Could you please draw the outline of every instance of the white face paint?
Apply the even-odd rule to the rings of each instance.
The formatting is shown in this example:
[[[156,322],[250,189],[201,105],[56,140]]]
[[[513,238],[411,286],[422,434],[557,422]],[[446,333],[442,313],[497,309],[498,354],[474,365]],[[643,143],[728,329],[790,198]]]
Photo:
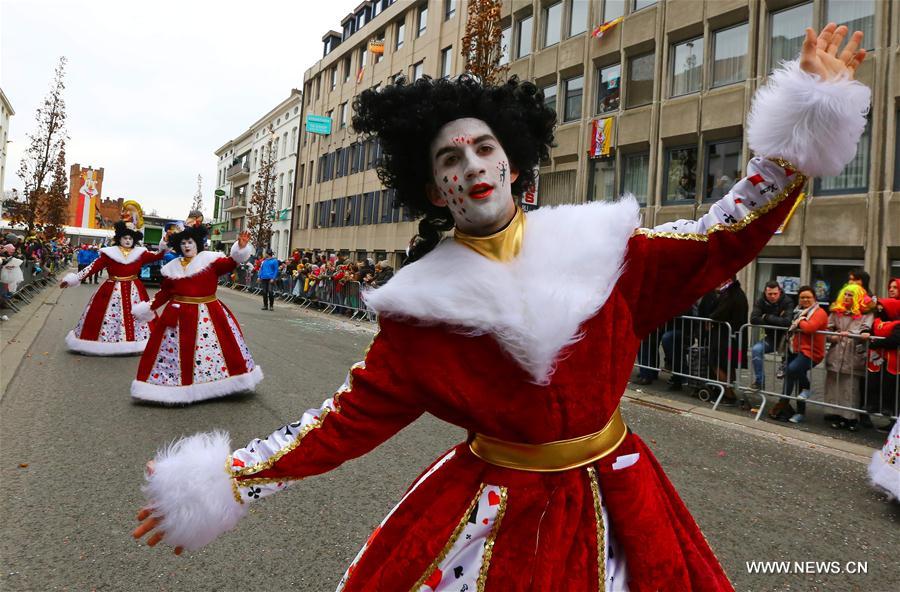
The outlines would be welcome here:
[[[134,243],[133,237],[129,235],[126,235],[121,237],[119,242],[121,247],[125,248],[129,248],[133,247]]]
[[[194,239],[189,238],[181,241],[180,246],[181,251],[184,257],[190,258],[196,256],[198,252],[197,245]]]
[[[435,205],[449,207],[457,228],[468,234],[484,236],[496,232],[509,223],[516,212],[510,185],[518,178],[518,172],[513,170],[504,150],[488,125],[483,120],[472,118],[463,118],[449,122],[443,126],[431,144],[430,152],[434,185],[429,188],[429,199]]]

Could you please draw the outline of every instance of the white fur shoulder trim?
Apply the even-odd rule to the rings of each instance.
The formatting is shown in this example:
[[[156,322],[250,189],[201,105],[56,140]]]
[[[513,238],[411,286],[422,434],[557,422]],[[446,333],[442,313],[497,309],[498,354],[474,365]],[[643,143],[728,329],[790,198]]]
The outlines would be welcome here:
[[[100,249],[100,252],[117,263],[124,264],[132,263],[141,257],[141,256],[147,249],[143,247],[134,247],[129,253],[127,257],[122,253],[119,247],[115,246],[105,247]]]
[[[519,257],[507,263],[493,261],[449,238],[419,261],[403,268],[383,287],[365,293],[366,304],[379,314],[426,324],[446,323],[472,335],[490,333],[511,356],[540,383],[548,382],[560,351],[580,338],[579,326],[603,306],[620,275],[629,239],[640,223],[639,206],[633,198],[626,197],[617,202],[600,202],[540,209],[527,215],[524,240]]]
[[[211,542],[220,535],[232,529],[247,512],[247,506],[238,502],[233,496],[231,479],[226,469],[227,459],[231,452],[229,434],[222,432],[196,434],[173,443],[158,452],[155,459],[154,473],[147,477],[147,482],[143,489],[154,514],[163,517],[159,529],[164,532],[164,542],[174,547],[181,546],[189,550],[196,550]]]
[[[215,261],[226,256],[223,253],[214,251],[200,251],[190,262],[185,268],[181,264],[182,257],[177,258],[164,265],[160,271],[163,276],[170,279],[180,279],[190,277],[199,273],[206,269]]]
[[[783,158],[798,167],[801,172],[809,176],[831,176],[840,174],[856,153],[858,141],[865,128],[871,93],[866,85],[846,77],[828,81],[802,71],[798,61],[786,62],[769,77],[767,84],[756,92],[748,119],[747,141],[755,154],[762,157]]]

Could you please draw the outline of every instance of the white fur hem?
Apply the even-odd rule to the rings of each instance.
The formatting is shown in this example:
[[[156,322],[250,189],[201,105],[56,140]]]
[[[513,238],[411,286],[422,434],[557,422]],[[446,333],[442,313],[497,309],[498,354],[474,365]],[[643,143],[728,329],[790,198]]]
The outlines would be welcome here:
[[[769,77],[767,84],[756,92],[748,119],[748,144],[755,154],[762,157],[783,158],[798,167],[800,171],[809,176],[837,176],[856,154],[858,141],[865,128],[871,93],[870,89],[860,82],[844,77],[827,81],[803,71],[796,61],[786,62]]]
[[[253,253],[253,245],[248,243],[244,248],[240,248],[238,242],[234,242],[230,251],[230,257],[235,260],[239,265],[247,261]]]
[[[73,330],[68,333],[65,338],[66,345],[71,350],[83,354],[101,356],[129,355],[143,353],[149,340],[137,341],[105,342],[86,340],[77,337]]]
[[[81,283],[77,274],[70,272],[63,277],[62,283],[69,287],[73,287]]]
[[[263,378],[263,374],[260,366],[256,366],[252,371],[212,382],[180,386],[167,386],[152,384],[134,379],[131,386],[131,395],[133,399],[169,404],[179,404],[188,403],[225,396],[244,391],[252,391]]]
[[[869,465],[868,470],[870,481],[874,486],[887,492],[892,499],[900,500],[900,468],[889,465],[885,462],[881,450],[874,453]]]
[[[155,515],[162,517],[159,528],[164,534],[164,542],[174,547],[181,546],[189,550],[196,550],[211,542],[220,535],[232,529],[247,512],[247,506],[235,500],[226,464],[231,451],[229,435],[223,432],[197,434],[177,441],[157,452],[153,474],[148,476],[143,490]]]

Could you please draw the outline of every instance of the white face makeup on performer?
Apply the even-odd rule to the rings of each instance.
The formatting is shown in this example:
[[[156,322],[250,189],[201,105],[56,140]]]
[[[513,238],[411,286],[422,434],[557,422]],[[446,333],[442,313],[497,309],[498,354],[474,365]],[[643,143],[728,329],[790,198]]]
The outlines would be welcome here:
[[[120,238],[120,246],[123,248],[132,248],[134,244],[134,237],[127,235]]]
[[[193,257],[197,255],[198,251],[197,245],[194,239],[188,238],[180,242],[180,248],[182,253],[184,257],[189,258]]]
[[[515,214],[516,209],[510,185],[518,178],[518,171],[513,169],[504,150],[488,125],[483,120],[472,118],[463,118],[449,122],[443,126],[431,144],[430,151],[433,173],[433,185],[429,186],[429,200],[435,205],[449,207],[457,228],[464,233],[477,236],[483,236],[495,233],[508,224]]]

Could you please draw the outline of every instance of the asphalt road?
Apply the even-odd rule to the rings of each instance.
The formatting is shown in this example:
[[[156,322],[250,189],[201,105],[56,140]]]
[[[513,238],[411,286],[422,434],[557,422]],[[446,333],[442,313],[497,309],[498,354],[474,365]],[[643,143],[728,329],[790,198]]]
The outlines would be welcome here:
[[[221,295],[242,322],[251,350],[267,376],[256,394],[177,409],[133,404],[127,394],[138,358],[91,358],[67,353],[62,338],[75,323],[94,286],[82,286],[63,293],[0,404],[0,590],[90,590],[211,591],[332,590],[369,533],[425,465],[465,436],[461,430],[426,416],[365,457],[348,463],[331,473],[304,481],[254,506],[238,528],[200,552],[174,557],[166,547],[149,548],[129,537],[140,504],[143,465],[158,446],[180,435],[215,428],[229,429],[236,447],[267,433],[329,397],[371,339],[371,328],[282,305],[274,312],[260,311],[261,301],[224,290]],[[900,505],[887,503],[866,485],[864,464],[660,409],[625,403],[625,419],[651,446],[693,513],[738,590],[853,590],[883,592],[900,590]],[[868,562],[866,575],[750,575],[745,562],[762,560]]]

